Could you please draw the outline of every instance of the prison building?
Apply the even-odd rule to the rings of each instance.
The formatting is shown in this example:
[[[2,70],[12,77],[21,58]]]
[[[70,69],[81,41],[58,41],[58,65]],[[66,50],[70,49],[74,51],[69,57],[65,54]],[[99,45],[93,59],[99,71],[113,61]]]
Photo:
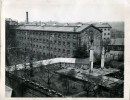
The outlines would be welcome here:
[[[107,48],[110,52],[110,54],[115,55],[122,55],[124,52],[124,38],[117,38],[115,39],[111,39],[111,44],[109,45],[107,45],[106,50]]]
[[[67,23],[63,25],[72,26],[81,26],[87,24],[93,24],[93,25],[101,30],[102,30],[102,39],[103,41],[110,40],[111,40],[111,35],[113,35],[111,31],[112,31],[112,28],[110,24],[109,23],[105,23],[101,22],[95,23],[89,22],[91,23],[84,23],[79,22],[75,23]],[[58,25],[58,24],[57,23],[57,25]]]
[[[112,27],[107,23],[97,23],[95,24],[94,25],[94,26],[100,29],[101,31],[102,29],[102,39],[103,41],[110,40],[111,40],[111,31]]]
[[[17,28],[13,29],[16,35],[16,39],[17,43],[18,46],[24,48],[24,51],[28,51],[29,53],[38,54],[52,58],[59,57],[73,57],[73,52],[76,48],[76,47],[80,46],[84,44],[87,46],[87,50],[89,50],[91,45],[91,40],[93,40],[93,45],[96,53],[100,53],[101,49],[101,43],[102,35],[102,31],[93,25],[91,24],[87,24],[89,25],[75,26],[47,26],[27,25],[18,26]]]
[[[112,36],[111,32],[112,34],[111,30],[112,28],[111,25],[108,23],[101,23],[103,22],[95,23],[83,23],[79,22],[75,23],[63,23],[65,24],[61,23],[59,23],[53,22],[57,25],[58,25],[62,26],[60,25],[65,26],[81,26],[87,24],[93,24],[93,25],[101,30],[102,30],[102,39],[103,41],[110,40],[111,40],[111,34]],[[51,25],[53,25],[52,23]]]

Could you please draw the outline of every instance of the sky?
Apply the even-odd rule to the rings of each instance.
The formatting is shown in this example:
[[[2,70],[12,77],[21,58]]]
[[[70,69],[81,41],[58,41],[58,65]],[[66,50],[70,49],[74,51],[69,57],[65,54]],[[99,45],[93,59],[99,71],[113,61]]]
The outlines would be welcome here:
[[[104,22],[113,21],[124,21],[124,0],[4,0],[3,5],[5,18],[11,18],[15,20],[21,21],[25,21],[26,17],[26,13],[28,10],[29,16],[29,21],[50,21],[69,22],[92,22],[96,21],[97,22],[101,22],[106,21]]]

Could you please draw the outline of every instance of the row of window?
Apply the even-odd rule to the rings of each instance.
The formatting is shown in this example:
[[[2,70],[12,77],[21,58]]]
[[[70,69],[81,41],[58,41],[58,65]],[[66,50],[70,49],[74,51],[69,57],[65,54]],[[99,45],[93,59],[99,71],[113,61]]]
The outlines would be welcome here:
[[[28,45],[27,46],[29,47],[30,45],[30,48],[34,49],[32,48],[43,49],[47,49],[52,51],[52,50],[60,52],[62,51],[62,49],[54,47],[49,46],[51,47],[47,46],[43,46],[36,44],[31,44],[27,43],[29,44],[25,43],[19,43],[19,45],[24,46]],[[76,47],[76,45],[77,44],[73,43],[73,47]],[[65,51],[65,49],[63,49],[63,54]],[[68,52],[69,52],[69,51],[68,50]]]
[[[108,50],[119,51],[124,51],[124,46],[114,45],[109,45],[105,48]]]
[[[110,35],[110,33],[104,33],[104,35]]]
[[[58,52],[66,54],[70,54],[71,52],[71,50],[62,49],[58,48],[54,48],[58,50]],[[39,53],[39,52],[34,50],[30,50],[26,48],[25,49],[26,52],[31,52],[31,51],[35,53]],[[42,53],[45,55],[45,52]],[[41,51],[40,53],[42,54]]]
[[[18,37],[18,39],[22,40],[26,40],[36,42],[48,42],[49,40],[49,39],[41,39],[28,37]],[[51,37],[50,40],[50,41],[54,41],[53,40]]]
[[[104,40],[107,39],[111,39],[109,37],[105,38],[104,36]]]
[[[54,41],[50,41],[51,45],[52,43],[55,44],[66,46],[69,46],[70,48],[71,44],[70,42],[68,42],[62,41],[64,42],[55,40]],[[34,37],[33,41],[37,42],[38,40],[41,44],[42,42],[45,43],[45,42],[49,43],[49,40],[47,39],[42,39],[44,40],[40,39],[35,39]],[[74,47],[76,47],[76,43],[72,43],[73,46]],[[20,37],[20,39],[24,39],[22,38]],[[33,46],[35,47],[34,43]],[[32,42],[31,40],[30,42]]]
[[[29,31],[17,31],[17,34],[29,35],[27,34],[32,35],[41,36],[45,36],[45,35],[49,37],[50,34],[50,37],[54,38],[55,37],[62,38],[60,37],[66,38],[70,38],[71,34],[67,33],[55,33],[51,34],[53,33],[43,32],[35,32],[31,31],[33,32]],[[76,34],[73,34],[73,39],[76,39]]]
[[[110,28],[102,28],[99,30],[106,31],[110,31]]]
[[[33,44],[32,44],[27,43],[29,44],[25,43],[27,44],[23,43],[20,44],[19,42],[19,45],[25,45],[30,46],[35,48],[44,49],[49,49],[49,47],[50,46],[43,46],[36,44],[37,45]],[[73,47],[76,47],[76,43],[73,43]],[[68,45],[66,46],[70,47],[70,45]],[[51,51],[52,49],[52,47],[50,47]],[[64,45],[65,45],[65,44],[64,43]],[[55,50],[55,49],[54,48],[54,50]]]

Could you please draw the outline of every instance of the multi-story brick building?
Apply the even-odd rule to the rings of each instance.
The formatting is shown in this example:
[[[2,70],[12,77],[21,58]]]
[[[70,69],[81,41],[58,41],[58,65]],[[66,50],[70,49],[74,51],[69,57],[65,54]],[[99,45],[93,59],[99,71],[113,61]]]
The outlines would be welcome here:
[[[19,46],[23,48],[24,48],[25,51],[29,51],[31,54],[31,52],[35,54],[39,53],[39,54],[47,57],[48,55],[50,58],[57,57],[73,57],[73,49],[74,51],[76,47],[81,45],[86,44],[89,51],[91,45],[91,41],[93,41],[94,49],[95,52],[100,53],[101,49],[102,31],[98,28],[91,24],[85,24],[87,25],[75,26],[55,26],[57,25],[52,26],[48,26],[44,25],[45,26],[31,25],[27,25],[19,26],[16,28],[14,30],[16,34],[16,38],[18,45]]]
[[[87,24],[93,24],[93,25],[101,30],[102,30],[102,39],[103,41],[110,40],[111,40],[111,31],[112,27],[107,23],[100,23],[102,22],[96,23],[83,23],[77,22],[79,23],[67,23],[63,25],[74,26],[81,26]]]
[[[107,23],[96,23],[95,26],[101,30],[102,30],[102,39],[103,41],[107,40],[111,40],[111,31],[112,27]]]

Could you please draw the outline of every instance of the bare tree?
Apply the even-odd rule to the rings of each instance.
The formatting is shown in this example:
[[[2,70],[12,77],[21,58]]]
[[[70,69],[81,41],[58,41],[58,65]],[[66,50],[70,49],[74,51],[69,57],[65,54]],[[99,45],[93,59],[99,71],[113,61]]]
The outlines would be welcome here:
[[[74,51],[73,54],[75,58],[85,58],[89,57],[89,56],[86,44],[82,45],[84,46],[77,47]]]
[[[48,86],[49,88],[51,84],[51,79],[52,79],[55,73],[55,69],[56,70],[53,66],[50,66],[50,61],[48,65],[42,65],[41,63],[40,67],[41,75],[43,82],[47,84]],[[47,80],[46,81],[46,79],[47,79]]]

